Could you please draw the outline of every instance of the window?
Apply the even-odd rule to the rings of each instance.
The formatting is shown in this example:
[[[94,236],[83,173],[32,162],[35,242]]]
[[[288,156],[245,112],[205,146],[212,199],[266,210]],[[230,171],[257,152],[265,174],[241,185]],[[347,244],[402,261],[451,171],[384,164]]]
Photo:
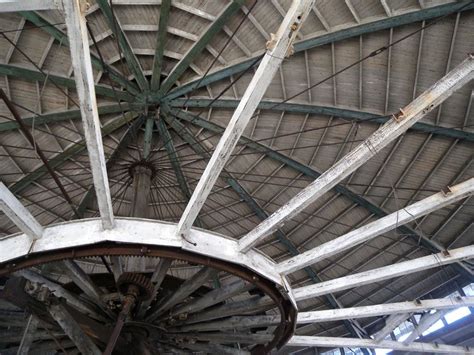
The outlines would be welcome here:
[[[446,320],[448,324],[450,324],[462,318],[470,315],[470,311],[468,307],[461,307],[446,314],[445,317]]]
[[[466,286],[466,287],[463,288],[463,290],[467,297],[468,296],[474,296],[474,283],[470,283],[472,284]]]
[[[421,335],[425,336],[438,330],[444,327],[444,325],[441,319],[440,319],[429,328]]]
[[[403,342],[415,328],[412,322],[407,320],[394,329],[393,332],[398,342]],[[451,324],[471,314],[469,307],[462,307],[450,311],[445,314],[444,318],[447,324]],[[445,327],[442,319],[440,319],[421,335],[425,336]],[[474,296],[474,283],[469,284],[462,289],[467,297]],[[354,354],[359,355],[363,353],[359,348],[349,349],[345,348],[344,350],[346,354]],[[377,355],[385,355],[391,353],[393,350],[385,349],[374,349]],[[328,355],[341,355],[339,349],[334,349],[334,350],[322,353]],[[457,290],[445,298],[459,297],[460,293]],[[417,323],[419,323],[422,316],[419,314],[415,314],[414,317]],[[389,334],[385,339],[388,340],[392,340]],[[434,310],[430,310],[430,314],[437,312]]]

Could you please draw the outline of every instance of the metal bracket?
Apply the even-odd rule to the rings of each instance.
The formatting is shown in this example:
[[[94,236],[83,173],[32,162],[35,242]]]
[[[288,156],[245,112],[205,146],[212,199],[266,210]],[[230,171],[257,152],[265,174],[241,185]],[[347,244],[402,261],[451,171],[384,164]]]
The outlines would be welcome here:
[[[447,196],[453,193],[452,188],[449,186],[447,186],[441,190],[444,196]]]
[[[406,115],[402,108],[400,108],[398,113],[392,115],[392,118],[397,122],[399,122],[403,120],[406,116]]]

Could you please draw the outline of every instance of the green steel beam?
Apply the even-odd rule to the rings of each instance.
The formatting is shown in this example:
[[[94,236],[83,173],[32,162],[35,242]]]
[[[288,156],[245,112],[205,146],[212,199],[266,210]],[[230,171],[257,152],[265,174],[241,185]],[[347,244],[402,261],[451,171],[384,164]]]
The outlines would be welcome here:
[[[64,111],[44,114],[27,117],[23,118],[22,120],[25,125],[30,126],[34,124],[36,126],[44,124],[48,124],[68,120],[81,118],[81,114],[79,110],[68,110]],[[103,115],[108,114],[115,113],[130,109],[130,105],[127,103],[122,103],[121,105],[115,104],[110,105],[98,106],[99,115]],[[17,121],[9,121],[5,122],[0,122],[0,132],[5,131],[17,130],[19,127]]]
[[[362,24],[323,35],[303,40],[295,43],[294,47],[295,53],[332,43],[374,32],[388,29],[417,22],[424,21],[458,12],[474,9],[474,2],[471,0],[464,0],[425,9]],[[255,61],[257,57],[253,57],[244,60],[241,62],[221,69],[209,74],[202,80],[199,78],[170,91],[166,96],[167,101],[179,97],[193,91],[198,88],[203,87],[241,72],[253,65],[258,65]]]
[[[74,79],[69,78],[52,74],[46,75],[39,71],[33,70],[9,64],[0,64],[0,75],[5,75],[7,76],[34,82],[43,82],[47,81],[54,82],[56,85],[65,87],[76,90],[76,85]],[[133,102],[134,97],[128,93],[123,91],[114,90],[111,88],[99,85],[95,85],[95,89],[96,95]]]
[[[314,179],[319,177],[321,173],[310,167],[295,160],[260,143],[254,141],[248,137],[242,136],[239,141],[239,143],[248,147],[292,168],[301,173]],[[191,113],[169,107],[165,104],[161,108],[171,115],[215,133],[223,134],[225,128],[211,122]],[[378,217],[383,217],[387,215],[387,211],[353,191],[349,188],[339,184],[333,188],[336,192],[344,196],[353,202],[369,211],[372,214]],[[401,233],[414,239],[427,249],[434,253],[445,250],[442,246],[407,226],[401,226],[397,228]],[[460,265],[454,264],[455,269],[470,280],[472,280],[472,276],[467,273]]]
[[[171,165],[173,169],[178,182],[178,184],[184,196],[189,200],[191,196],[188,184],[179,162],[179,158],[177,153],[170,133],[168,129],[164,120],[169,121],[164,113],[156,122],[157,127],[160,135],[164,143],[165,148],[169,157]],[[195,223],[199,227],[204,227],[201,219],[197,218]]]
[[[185,142],[189,144],[196,153],[204,158],[210,158],[210,155],[202,145],[202,143],[198,142],[189,130],[175,118],[164,114],[164,118],[173,129]],[[267,213],[246,190],[239,182],[228,174],[226,174],[225,180],[229,185],[248,206],[257,217],[262,221],[268,217]],[[275,235],[279,241],[289,252],[293,256],[299,255],[300,253],[294,245],[279,228],[275,233]],[[318,283],[322,281],[316,273],[310,266],[303,269],[311,280],[312,279],[314,283]],[[346,320],[344,323],[349,332],[354,336],[358,338],[358,332],[352,323]],[[333,295],[330,294],[325,296],[330,305],[334,308],[341,308]]]
[[[201,36],[197,42],[195,42],[185,55],[176,65],[169,74],[167,78],[163,82],[158,92],[158,96],[160,97],[167,93],[195,59],[204,49],[219,31],[226,25],[228,21],[240,8],[244,2],[244,0],[233,0],[221,13],[216,19]]]
[[[188,200],[191,196],[191,194],[185,177],[180,165],[178,156],[169,131],[166,126],[164,121],[166,114],[163,114],[156,122],[157,127],[165,148],[169,157],[171,165],[175,173],[178,183],[183,194]]]
[[[356,110],[347,109],[328,106],[323,106],[310,104],[290,103],[288,102],[281,104],[275,101],[268,101],[262,100],[257,109],[264,110],[272,110],[314,115],[321,115],[338,117],[358,121],[368,121],[373,123],[382,124],[389,120],[392,116],[381,116],[373,113]],[[474,133],[453,128],[443,127],[425,123],[419,122],[410,128],[410,130],[467,141],[474,142]],[[205,98],[203,99],[176,99],[169,102],[169,106],[179,108],[186,102],[186,107],[197,108],[205,108],[209,107],[218,108],[232,109],[236,108],[240,101],[232,99],[220,99],[216,101]]]
[[[153,67],[151,82],[151,91],[158,91],[160,86],[161,75],[162,71],[163,57],[166,40],[167,28],[171,5],[171,0],[162,0],[160,8],[160,14],[158,30],[155,53]]]
[[[138,84],[142,91],[147,91],[149,87],[148,82],[142,70],[141,66],[130,45],[118,22],[117,18],[115,17],[112,9],[109,4],[108,0],[97,0],[97,3],[107,20],[109,26],[112,31],[117,39],[131,73],[133,73]]]
[[[71,146],[55,156],[49,159],[49,164],[53,169],[58,167],[71,158],[86,149],[86,141],[84,139],[79,142]],[[43,176],[48,173],[45,166],[42,165],[18,181],[12,184],[9,188],[12,193],[19,193],[34,182],[41,178]],[[128,112],[124,115],[112,120],[102,127],[102,136],[105,136],[115,131],[134,119],[137,115],[131,112]]]
[[[121,151],[126,148],[131,139],[135,136],[142,125],[143,125],[145,117],[140,115],[128,128],[124,134],[115,148],[110,155],[106,163],[107,169],[110,169],[113,165],[115,163],[116,159]],[[91,186],[86,193],[78,206],[77,211],[80,217],[84,219],[84,214],[87,208],[90,204],[95,196],[95,190],[94,186]]]
[[[54,25],[51,24],[46,20],[35,12],[31,11],[24,11],[18,13],[22,16],[27,20],[39,27],[43,30],[48,33],[58,42],[62,45],[69,46],[68,38],[67,35],[60,30]],[[104,66],[99,58],[91,54],[91,60],[92,64],[96,69],[107,73],[112,80],[119,84],[123,87],[127,89],[128,92],[135,95],[139,93],[139,91],[135,84],[131,82],[125,77],[120,74],[112,67],[106,64]]]

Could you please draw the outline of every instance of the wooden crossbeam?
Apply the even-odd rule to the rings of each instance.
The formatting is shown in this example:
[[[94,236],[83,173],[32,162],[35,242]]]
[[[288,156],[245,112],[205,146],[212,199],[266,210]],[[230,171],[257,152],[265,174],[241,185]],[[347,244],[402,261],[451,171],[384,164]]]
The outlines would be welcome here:
[[[0,183],[0,208],[5,214],[19,229],[33,240],[41,238],[44,229],[34,217],[10,191],[1,181]]]
[[[375,334],[374,334],[373,338],[377,341],[381,341],[385,339],[392,331],[402,323],[408,319],[411,315],[410,313],[403,313],[399,314],[393,314],[386,318],[385,321],[385,326]]]
[[[51,293],[58,297],[64,298],[70,305],[83,312],[92,316],[97,319],[105,319],[97,313],[95,309],[75,295],[57,283],[48,279],[32,270],[22,270],[15,273],[16,276],[20,276],[34,283],[37,283],[49,289]]]
[[[306,347],[311,346],[320,347],[337,348],[341,347],[348,348],[356,347],[360,348],[383,349],[429,353],[462,354],[473,354],[466,347],[446,345],[437,343],[424,343],[416,342],[408,345],[395,341],[385,340],[378,342],[372,339],[345,338],[339,337],[298,336],[293,336],[285,346],[302,346]]]
[[[197,312],[201,310],[209,307],[226,300],[237,295],[250,290],[254,286],[241,280],[237,280],[237,281],[213,290],[209,292],[205,295],[199,298],[194,301],[180,307],[172,311],[170,315],[177,315],[183,313],[189,314]]]
[[[274,302],[268,297],[255,296],[246,300],[230,302],[216,308],[205,310],[189,316],[184,323],[189,324],[207,321],[242,314],[248,314],[265,311],[275,307]]]
[[[445,309],[449,310],[464,307],[470,307],[474,306],[474,297],[448,297],[450,298],[420,300],[392,303],[374,305],[317,311],[299,312],[297,322],[299,324],[307,324],[323,322],[337,321],[345,319],[354,319],[372,317],[394,314],[405,313],[410,313],[421,312],[432,309]]]
[[[83,123],[84,131],[97,200],[102,221],[103,229],[111,229],[114,225],[114,219],[113,210],[103,147],[101,129],[96,100],[96,96],[94,82],[85,17],[85,3],[81,3],[73,1],[64,2],[65,16],[68,32],[72,64],[74,71],[74,78],[78,95]]]
[[[239,105],[235,111],[194,191],[188,204],[178,224],[177,235],[182,236],[187,235],[224,166],[231,154],[244,130],[271,82],[283,59],[287,54],[304,20],[310,11],[313,1],[309,0],[294,1],[287,14],[283,20],[275,37],[268,45],[268,50],[246,90]]]
[[[190,295],[200,287],[212,277],[216,272],[214,269],[204,267],[190,278],[184,281],[177,291],[172,294],[163,304],[158,307],[158,309],[149,316],[149,319],[152,320],[184,299]]]
[[[474,194],[474,178],[471,178],[466,181],[449,188],[448,192],[440,192],[397,211],[390,214],[373,222],[351,231],[342,236],[332,240],[282,262],[278,266],[279,271],[284,274],[288,274],[325,259],[372,239],[379,235],[391,230],[395,229],[399,226],[410,222],[420,217],[447,206],[468,196]]]
[[[322,173],[309,166],[302,163],[278,151],[242,135],[239,142],[254,151],[265,155],[272,159],[285,165],[311,178],[316,179],[320,177]],[[382,217],[389,215],[387,211],[366,198],[361,196],[351,189],[341,184],[337,184],[334,188],[335,192],[340,194],[354,203],[362,207],[375,216]],[[199,116],[180,110],[172,108],[167,108],[167,112],[177,117],[198,127],[203,128],[211,132],[222,134],[225,128]],[[440,244],[412,228],[403,225],[398,227],[398,231],[419,243],[425,248],[432,252],[437,252],[445,249]],[[465,265],[459,263],[453,266],[460,274],[465,276],[470,277]],[[163,104],[161,108],[166,108],[167,104]]]
[[[54,303],[48,306],[49,312],[54,319],[75,344],[82,354],[101,355],[102,353],[95,343],[85,334],[79,325],[75,320],[69,313],[65,307],[60,303]]]
[[[471,80],[474,76],[474,56],[470,56],[404,108],[388,122],[381,127],[362,143],[342,158],[318,178],[276,211],[266,220],[253,229],[239,240],[240,251],[246,252],[257,243],[262,241],[281,225],[303,210],[314,202],[361,166],[428,113],[453,93]]]
[[[356,287],[400,276],[407,275],[412,273],[450,264],[459,261],[467,260],[474,257],[474,245],[451,250],[440,253],[414,259],[350,275],[322,282],[318,284],[310,285],[294,289],[293,293],[296,300],[300,301],[322,295]]]
[[[421,318],[418,324],[412,332],[408,336],[403,342],[405,344],[409,344],[416,340],[419,337],[434,324],[440,320],[445,314],[447,310],[438,310],[433,313],[425,313]]]

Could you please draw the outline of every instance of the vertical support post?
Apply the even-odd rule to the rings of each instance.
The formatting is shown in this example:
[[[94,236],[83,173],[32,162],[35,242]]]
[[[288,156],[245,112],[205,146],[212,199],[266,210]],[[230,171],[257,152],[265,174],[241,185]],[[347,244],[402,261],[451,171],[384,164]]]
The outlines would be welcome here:
[[[133,197],[130,214],[131,217],[148,218],[148,206],[152,177],[153,173],[151,169],[143,165],[138,165],[133,168]],[[127,271],[134,272],[144,272],[146,267],[145,258],[129,258],[126,267]]]
[[[143,159],[148,159],[149,156],[151,152],[153,134],[154,118],[155,117],[149,116],[146,120],[145,127],[144,140],[143,155]]]
[[[150,192],[152,175],[152,171],[146,167],[141,165],[137,165],[133,170],[133,199],[131,209],[131,216],[135,217],[146,218],[148,217],[148,199]]]

